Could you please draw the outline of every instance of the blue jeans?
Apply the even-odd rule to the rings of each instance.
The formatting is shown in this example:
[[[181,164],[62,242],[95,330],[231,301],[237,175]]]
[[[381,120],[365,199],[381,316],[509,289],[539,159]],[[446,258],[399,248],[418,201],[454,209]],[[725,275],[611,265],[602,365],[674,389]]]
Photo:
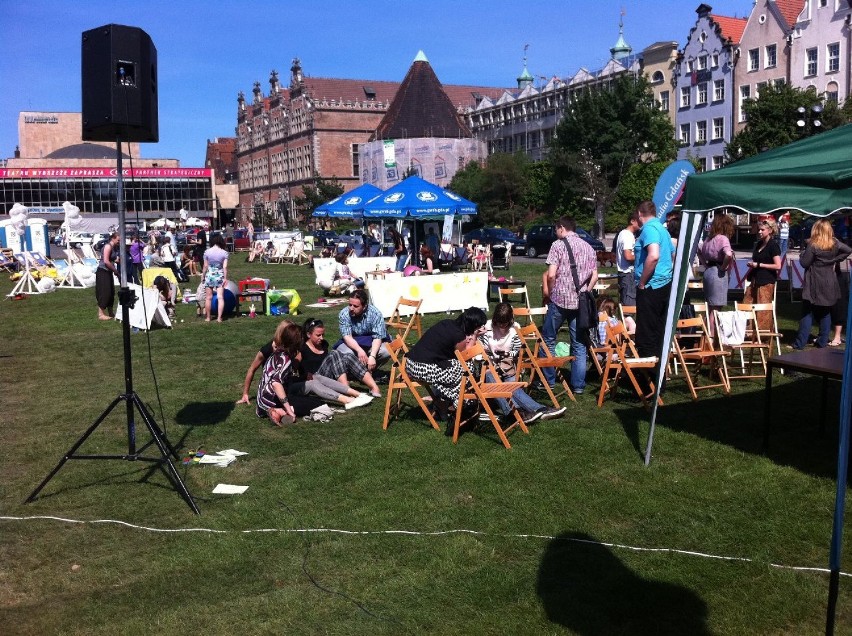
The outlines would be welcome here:
[[[826,307],[813,305],[808,301],[803,299],[802,317],[799,324],[799,329],[793,345],[793,349],[802,349],[806,346],[811,330],[812,324],[815,320],[819,326],[819,333],[816,346],[822,348],[827,346],[829,332],[831,325],[831,307]]]
[[[408,255],[405,251],[403,253],[397,256],[396,271],[403,271]]]
[[[782,259],[783,259],[788,249],[788,243],[789,239],[779,239],[779,241],[778,241]]]
[[[542,336],[551,353],[555,355],[556,340],[559,329],[567,320],[569,327],[571,353],[575,358],[571,365],[571,375],[570,382],[572,390],[576,392],[584,390],[587,362],[587,354],[586,339],[582,333],[578,334],[576,326],[576,321],[579,310],[563,308],[552,302],[549,303],[542,330]],[[551,386],[555,383],[556,373],[555,368],[545,368],[543,371],[546,379]]]
[[[522,389],[517,389],[512,394],[512,398],[519,410],[524,410],[532,413],[543,407]],[[507,415],[512,410],[507,399],[503,398],[494,398],[498,408],[503,415]],[[491,383],[496,382],[489,371],[486,375],[486,382]],[[507,376],[501,379],[507,382],[511,382],[515,381],[515,375]]]

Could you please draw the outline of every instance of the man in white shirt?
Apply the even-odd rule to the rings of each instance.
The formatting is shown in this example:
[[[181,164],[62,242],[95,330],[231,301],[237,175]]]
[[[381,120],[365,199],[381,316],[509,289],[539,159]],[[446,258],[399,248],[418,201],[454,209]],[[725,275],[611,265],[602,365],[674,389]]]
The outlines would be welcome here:
[[[636,284],[634,274],[634,265],[635,257],[634,253],[635,235],[639,228],[639,219],[637,210],[629,214],[627,227],[618,234],[615,247],[616,263],[618,274],[619,301],[622,305],[631,306],[636,306]]]

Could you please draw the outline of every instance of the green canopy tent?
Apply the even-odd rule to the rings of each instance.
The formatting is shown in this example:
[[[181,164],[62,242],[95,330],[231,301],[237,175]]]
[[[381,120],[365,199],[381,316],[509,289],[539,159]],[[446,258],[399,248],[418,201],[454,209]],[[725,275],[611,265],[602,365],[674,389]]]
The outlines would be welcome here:
[[[670,348],[674,327],[684,298],[690,265],[694,259],[706,215],[709,211],[723,208],[738,209],[750,214],[763,214],[795,209],[821,218],[842,211],[852,211],[852,123],[845,126],[765,152],[721,169],[688,176],[682,203],[682,218],[678,245],[689,249],[677,249],[664,341],[660,359],[664,361]],[[850,383],[852,376],[852,347],[846,348],[841,400],[837,487],[830,559],[831,575],[827,631],[832,631],[839,578],[852,406]],[[644,463],[650,464],[658,404],[655,399]],[[659,389],[666,366],[661,365],[657,385]],[[847,311],[847,324],[852,324],[852,302]]]

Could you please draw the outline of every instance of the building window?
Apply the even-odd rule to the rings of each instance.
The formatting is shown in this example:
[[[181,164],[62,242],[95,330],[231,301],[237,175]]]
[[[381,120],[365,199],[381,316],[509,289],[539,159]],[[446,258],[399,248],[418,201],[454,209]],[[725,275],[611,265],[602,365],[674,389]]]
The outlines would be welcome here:
[[[708,100],[708,92],[707,83],[700,83],[697,87],[696,104],[699,105],[706,104]]]
[[[697,121],[696,124],[696,142],[698,143],[707,142],[707,121]]]
[[[755,71],[759,69],[759,59],[760,53],[759,49],[755,48],[756,49],[750,49],[748,53],[748,71]]]
[[[825,97],[826,102],[834,102],[835,104],[838,102],[839,92],[839,88],[837,82],[831,81],[833,82],[829,82],[826,88]]]
[[[822,8],[827,6],[827,0],[819,0],[819,7]]]
[[[765,47],[765,51],[764,68],[775,68],[777,65],[777,44],[772,44]]]
[[[716,140],[722,139],[724,136],[724,117],[713,118],[713,139]]]
[[[685,123],[680,125],[680,140],[681,144],[688,145],[690,142],[690,123]]]
[[[750,97],[750,85],[740,85],[740,101],[739,106],[738,121],[742,122],[746,120],[746,116],[743,108],[745,103]]]
[[[717,170],[723,167],[723,156],[717,155],[712,157],[712,169]]]
[[[660,102],[660,109],[668,113],[670,106],[670,100],[669,91],[662,91],[660,94],[659,104]]]
[[[759,82],[756,84],[755,99],[759,99],[760,93],[761,90],[766,87],[767,83],[768,82]]]
[[[685,108],[690,106],[690,87],[681,87],[680,94],[680,107]]]
[[[698,172],[702,172],[706,171],[707,167],[707,161],[706,157],[702,157],[697,159],[698,167]]]
[[[352,176],[356,177],[360,177],[359,154],[359,144],[351,143],[352,169]]]
[[[818,64],[818,49],[815,47],[806,50],[805,75],[807,77],[814,76],[817,74]]]
[[[832,43],[827,45],[827,72],[836,72],[839,70],[840,54],[840,50],[839,43]]]
[[[706,55],[702,55],[697,58],[697,66],[698,70],[706,70],[707,68],[707,62],[708,60]]]
[[[725,98],[725,79],[714,80],[714,101],[723,101]]]
[[[719,54],[715,53],[711,55],[711,68],[718,68],[719,64]]]
[[[689,59],[687,62],[687,72],[691,74],[692,73],[694,72],[695,68],[695,63],[693,59]]]
[[[654,83],[660,83],[664,81],[664,75],[661,70],[656,70],[652,75],[651,81]]]

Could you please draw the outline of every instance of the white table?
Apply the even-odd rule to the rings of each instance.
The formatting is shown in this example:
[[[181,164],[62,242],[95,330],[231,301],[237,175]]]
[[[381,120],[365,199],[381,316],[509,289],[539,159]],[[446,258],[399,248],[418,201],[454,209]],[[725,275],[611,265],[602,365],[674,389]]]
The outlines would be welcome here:
[[[386,278],[382,280],[371,280],[368,284],[370,302],[379,309],[384,317],[390,317],[394,310],[400,297],[416,300],[424,300],[420,310],[421,314],[463,310],[472,306],[479,307],[487,311],[488,305],[487,296],[488,272],[459,273]],[[406,315],[405,307],[401,314]]]

